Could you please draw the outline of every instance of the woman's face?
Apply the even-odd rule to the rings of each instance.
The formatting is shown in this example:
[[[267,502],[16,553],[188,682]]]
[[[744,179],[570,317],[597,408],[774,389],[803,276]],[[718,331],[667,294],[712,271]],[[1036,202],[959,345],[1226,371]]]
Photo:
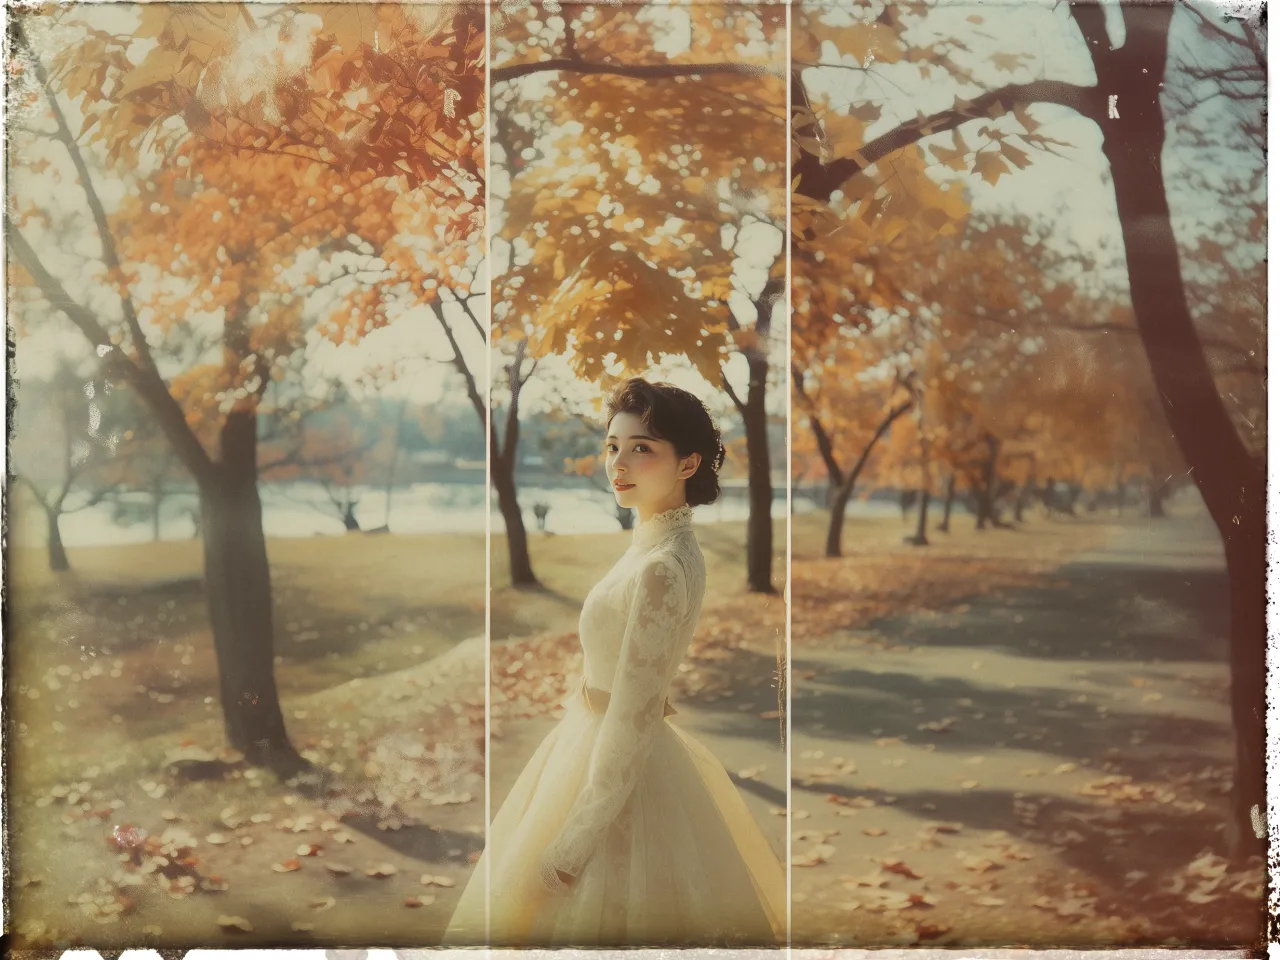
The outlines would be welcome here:
[[[617,502],[622,508],[636,508],[642,522],[657,513],[685,504],[684,481],[696,471],[700,458],[697,453],[681,459],[671,442],[656,438],[637,415],[623,412],[615,415],[609,425],[606,441],[606,472]]]

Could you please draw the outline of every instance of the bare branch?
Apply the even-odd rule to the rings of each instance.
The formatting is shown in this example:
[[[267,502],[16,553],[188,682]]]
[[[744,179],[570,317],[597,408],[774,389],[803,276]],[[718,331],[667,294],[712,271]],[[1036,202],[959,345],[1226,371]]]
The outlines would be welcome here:
[[[467,366],[459,345],[450,325],[444,316],[442,303],[438,300],[432,302],[430,309],[437,319],[449,343],[453,353],[451,363],[462,376],[465,382],[469,399],[482,424],[486,423],[486,411],[484,401],[479,392],[475,376]]]
[[[99,235],[104,261],[108,269],[108,275],[121,282],[120,299],[123,313],[135,351],[143,369],[159,378],[159,374],[141,326],[131,297],[123,286],[123,276],[115,243],[104,207],[93,185],[87,165],[53,91],[41,60],[23,30],[20,19],[15,18],[12,29],[16,40],[25,48],[33,74],[41,87],[56,123],[59,135],[75,168]]]
[[[746,415],[747,406],[740,398],[727,378],[722,372],[721,380],[724,389],[742,416]]]
[[[212,461],[186,422],[185,415],[154,367],[150,370],[142,369],[117,347],[94,313],[73,299],[58,280],[49,273],[20,230],[10,227],[8,241],[18,260],[33,278],[46,300],[76,325],[96,349],[106,373],[127,379],[153,410],[162,428],[186,467],[198,479],[207,475],[212,468]]]
[[[471,320],[475,329],[482,339],[489,340],[487,332],[476,315],[472,310],[470,306],[470,302],[473,298],[486,296],[486,294],[481,293],[471,295],[466,298],[461,298],[457,301],[461,306]]]

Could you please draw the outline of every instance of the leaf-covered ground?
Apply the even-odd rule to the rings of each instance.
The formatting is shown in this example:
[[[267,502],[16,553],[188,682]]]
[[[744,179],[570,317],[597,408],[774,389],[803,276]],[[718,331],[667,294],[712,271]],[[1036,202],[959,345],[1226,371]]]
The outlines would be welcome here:
[[[903,546],[898,522],[850,523],[846,559],[821,558],[821,517],[798,517],[794,533],[792,830],[794,938],[797,945],[1200,944],[1207,947],[1252,942],[1261,916],[1261,868],[1235,869],[1221,858],[1231,751],[1225,658],[1225,580],[1212,527],[1188,512],[1157,525],[1138,520],[1031,521],[1023,530],[974,533],[966,517],[925,551]],[[73,552],[74,576],[54,583],[37,555],[14,552],[9,641],[11,899],[17,946],[425,944],[440,936],[483,841],[483,647],[479,639],[484,581],[464,576],[468,556],[483,564],[483,543],[349,538],[272,544],[280,603],[280,682],[293,738],[334,779],[320,792],[287,788],[223,752],[195,550],[185,543]],[[785,843],[785,759],[778,749],[773,685],[773,633],[783,625],[780,598],[747,595],[741,587],[739,524],[699,527],[713,577],[702,625],[673,697],[682,722],[721,757],[781,853]],[[493,809],[556,716],[578,658],[575,623],[582,594],[625,545],[625,536],[534,538],[534,559],[548,589],[531,594],[502,587],[495,569],[494,620],[507,638],[493,645]]]
[[[973,532],[966,517],[925,551],[906,547],[891,526],[855,526],[847,559],[819,559],[820,525],[804,517],[795,533],[793,651],[793,934],[796,944],[1109,946],[1141,943],[1222,946],[1255,942],[1262,913],[1262,867],[1233,868],[1222,856],[1232,756],[1226,662],[1226,579],[1212,524],[1187,509],[1162,522],[1112,518],[1053,523],[1040,519],[1017,531]]]
[[[271,543],[278,618],[277,671],[290,736],[328,780],[317,789],[282,784],[224,749],[210,637],[199,585],[199,545],[183,542],[71,551],[73,573],[54,581],[37,551],[15,550],[11,557],[8,767],[12,919],[16,946],[336,945],[350,942],[421,945],[439,937],[483,843],[484,537],[353,537]]]

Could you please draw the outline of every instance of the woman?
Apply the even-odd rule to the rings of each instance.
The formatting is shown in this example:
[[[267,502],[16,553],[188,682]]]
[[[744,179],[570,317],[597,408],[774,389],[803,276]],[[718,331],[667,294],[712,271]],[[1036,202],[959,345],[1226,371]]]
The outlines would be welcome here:
[[[707,749],[673,723],[667,692],[695,630],[705,587],[705,564],[691,526],[692,507],[715,501],[724,450],[717,427],[699,399],[674,386],[631,379],[614,392],[607,403],[606,471],[618,504],[637,511],[631,546],[586,597],[579,624],[585,675],[566,704],[566,714],[530,759],[491,825],[485,850],[454,914],[445,942],[484,941],[486,859],[490,860],[489,942],[494,945],[771,945],[784,935],[785,871],[722,766]]]

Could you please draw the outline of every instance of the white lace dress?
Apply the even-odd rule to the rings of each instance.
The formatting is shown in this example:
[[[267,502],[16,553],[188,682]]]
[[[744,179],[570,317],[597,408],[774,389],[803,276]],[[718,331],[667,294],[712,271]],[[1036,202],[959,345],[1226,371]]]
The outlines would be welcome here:
[[[490,860],[489,942],[495,945],[773,945],[785,936],[785,871],[723,767],[708,750],[674,723],[666,694],[695,630],[705,587],[705,564],[691,526],[692,510],[685,505],[636,526],[630,548],[587,596],[579,622],[585,674],[566,703],[566,714],[536,750],[491,824],[484,852],[451,920],[445,943],[484,942],[486,859]],[[568,887],[557,878],[557,869],[577,879]]]

